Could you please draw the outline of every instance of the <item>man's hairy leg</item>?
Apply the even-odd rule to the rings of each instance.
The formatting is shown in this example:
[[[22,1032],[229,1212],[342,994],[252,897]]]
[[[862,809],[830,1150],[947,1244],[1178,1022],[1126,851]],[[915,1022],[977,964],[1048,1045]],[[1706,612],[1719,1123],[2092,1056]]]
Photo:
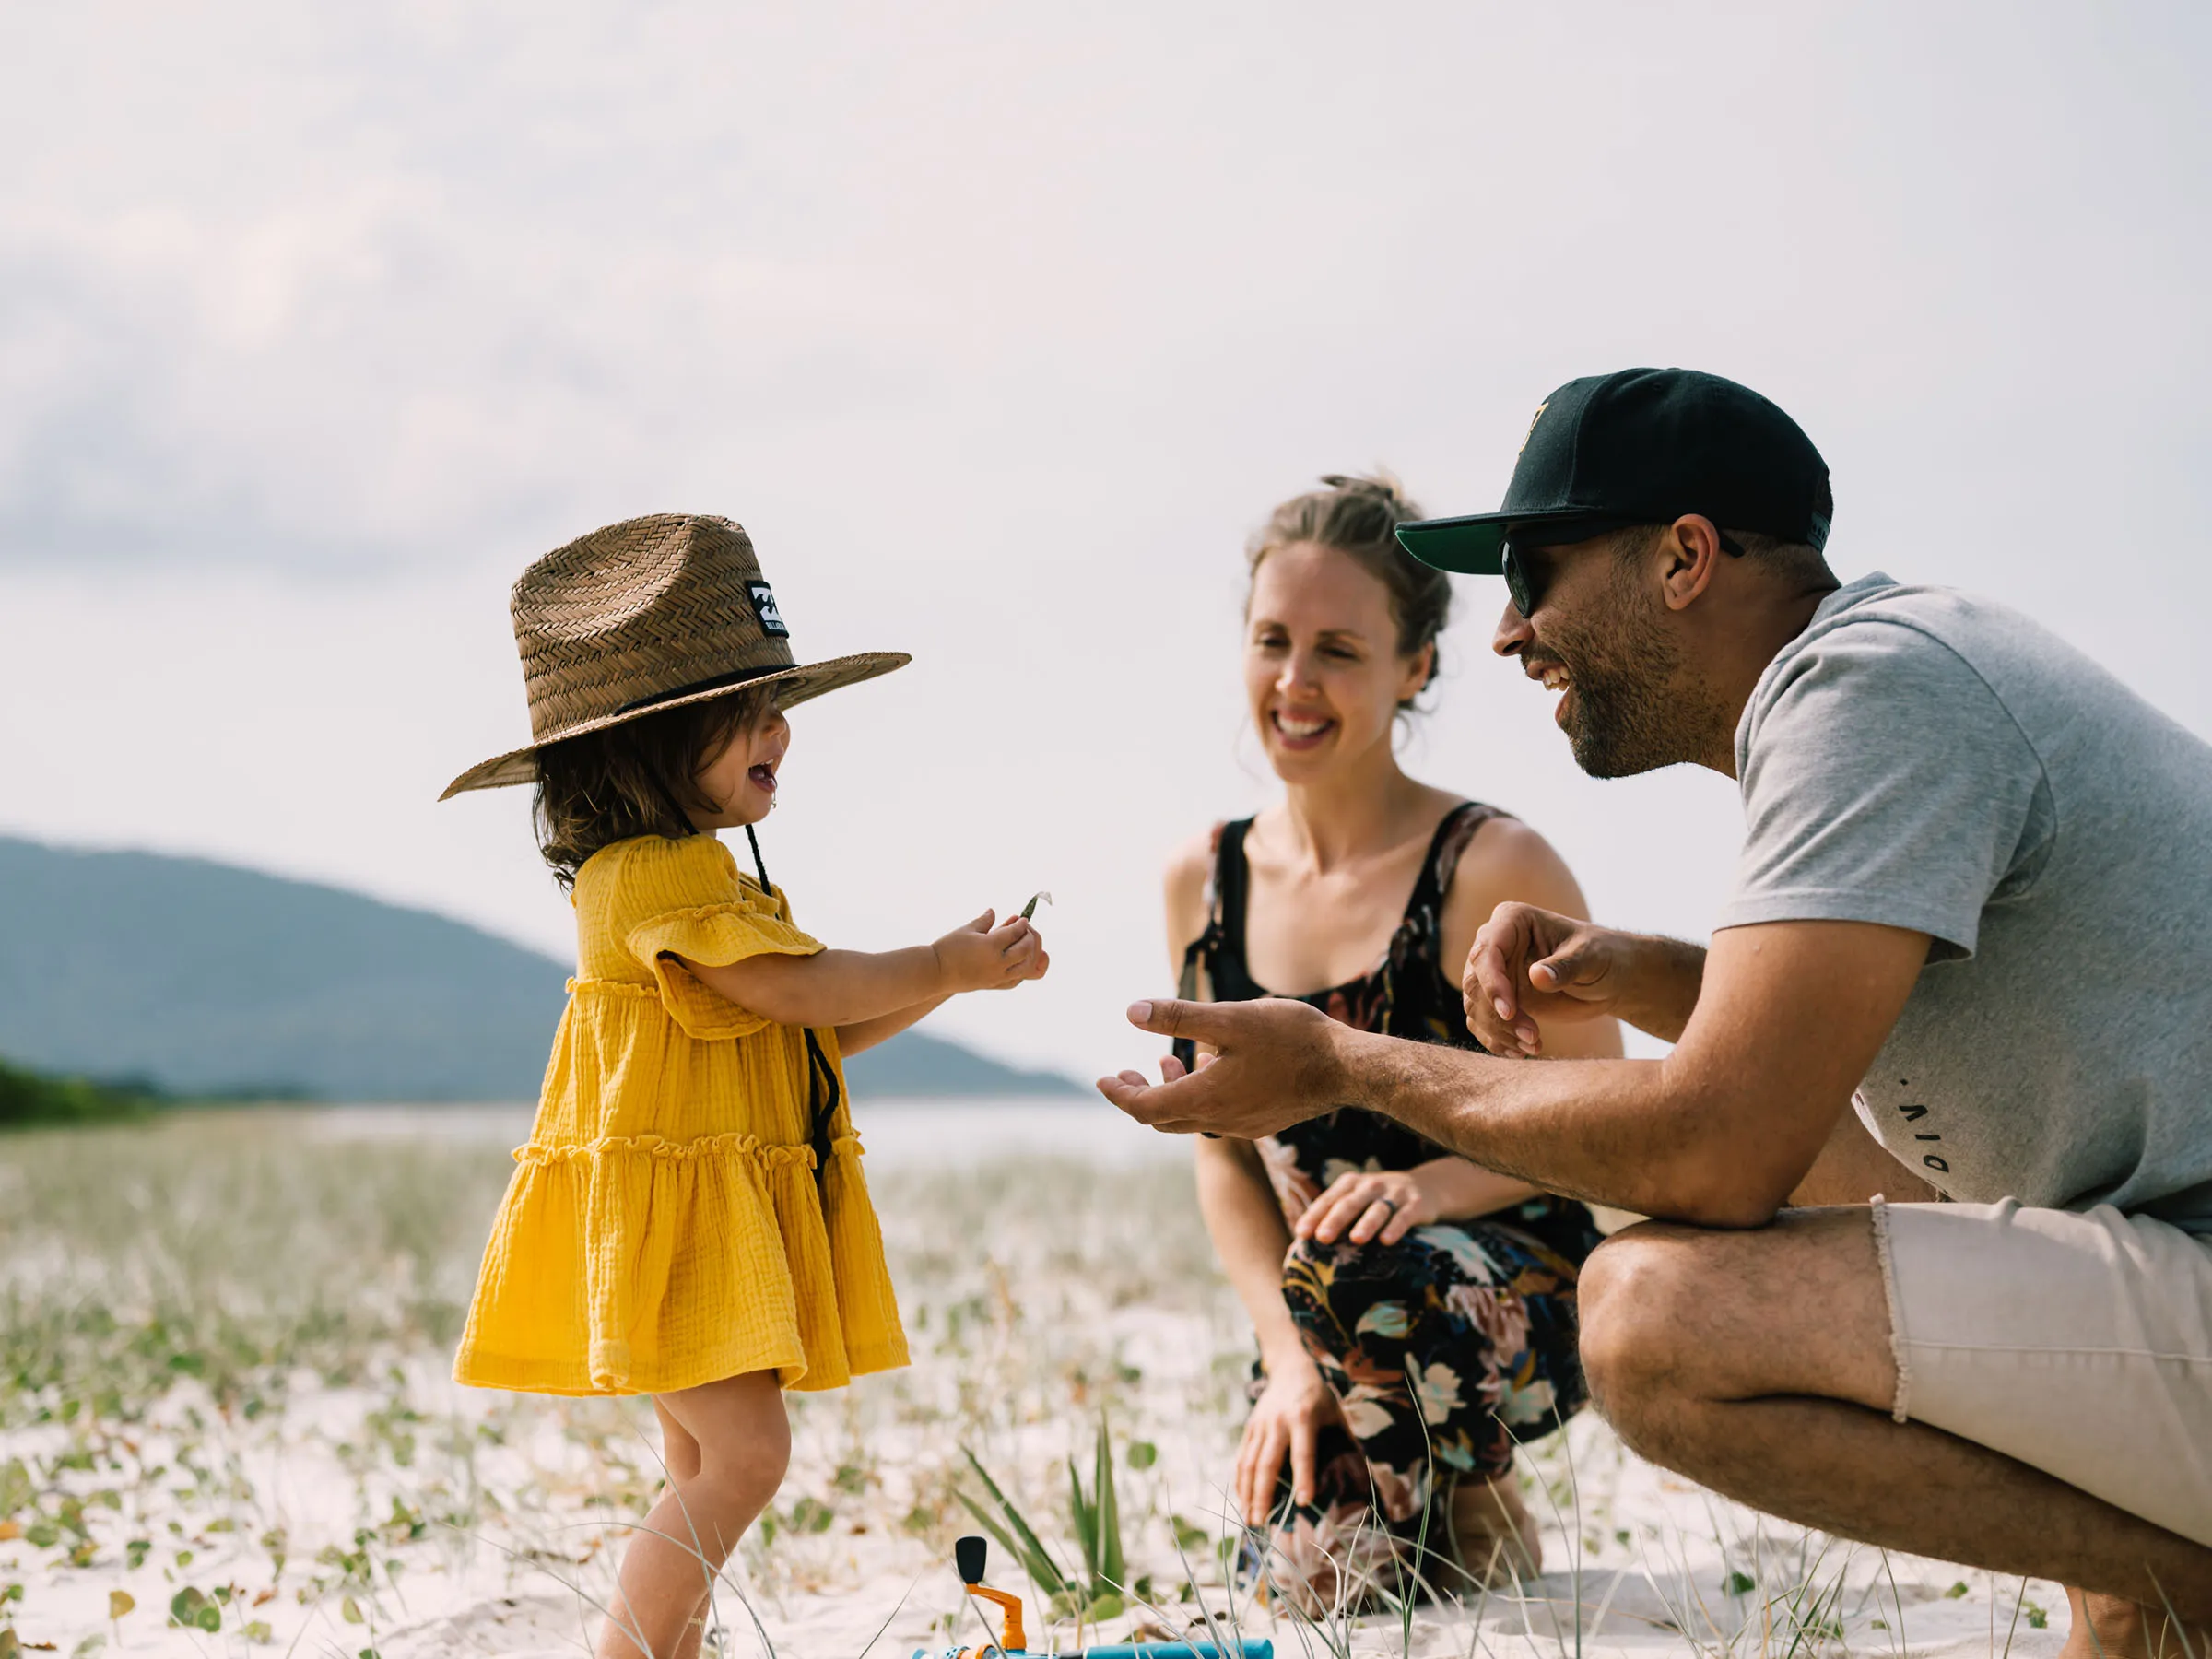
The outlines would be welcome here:
[[[1787,1212],[1763,1230],[1724,1232],[1645,1222],[1610,1239],[1585,1265],[1579,1288],[1583,1357],[1595,1402],[1639,1453],[1755,1508],[1842,1536],[1907,1552],[2084,1587],[2100,1631],[2125,1626],[2131,1610],[2104,1602],[2108,1596],[2159,1607],[2162,1594],[2192,1627],[2212,1625],[2212,1552],[2004,1455],[1925,1425],[1890,1420],[1896,1377],[1888,1320],[1869,1211],[1854,1207]],[[2078,1618],[2068,1653],[2094,1653]]]

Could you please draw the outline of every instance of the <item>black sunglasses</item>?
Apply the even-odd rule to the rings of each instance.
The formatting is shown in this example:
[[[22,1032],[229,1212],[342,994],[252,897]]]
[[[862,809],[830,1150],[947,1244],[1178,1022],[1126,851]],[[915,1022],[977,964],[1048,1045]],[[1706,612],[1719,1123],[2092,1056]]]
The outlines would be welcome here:
[[[1618,529],[1629,528],[1635,521],[1583,521],[1567,527],[1554,524],[1531,527],[1535,535],[1542,538],[1532,543],[1524,537],[1519,545],[1510,535],[1500,546],[1500,568],[1514,609],[1525,619],[1541,602],[1548,578],[1538,564],[1532,566],[1532,556],[1543,548],[1587,540]],[[1719,547],[1731,557],[1744,557],[1747,549],[1715,524],[1715,533]]]

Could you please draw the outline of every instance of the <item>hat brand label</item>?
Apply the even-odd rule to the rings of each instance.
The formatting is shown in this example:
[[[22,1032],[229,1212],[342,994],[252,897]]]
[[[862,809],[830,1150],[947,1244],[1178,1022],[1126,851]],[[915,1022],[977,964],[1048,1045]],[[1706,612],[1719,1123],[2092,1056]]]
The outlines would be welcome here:
[[[764,581],[747,581],[746,585],[755,612],[764,633],[774,637],[789,638],[789,631],[782,618],[770,585]]]
[[[1548,406],[1548,400],[1539,404],[1532,417],[1518,453],[1524,452],[1529,438],[1533,436],[1534,429]]]

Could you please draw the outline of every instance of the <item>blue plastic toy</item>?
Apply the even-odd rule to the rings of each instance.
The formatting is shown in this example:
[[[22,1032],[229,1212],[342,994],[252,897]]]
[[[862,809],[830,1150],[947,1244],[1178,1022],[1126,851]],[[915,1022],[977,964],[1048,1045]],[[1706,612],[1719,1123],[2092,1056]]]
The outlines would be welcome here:
[[[956,1564],[969,1595],[998,1605],[1005,1616],[1001,1644],[947,1650],[939,1659],[1045,1659],[1045,1655],[1031,1655],[1027,1648],[1023,1606],[1018,1597],[989,1588],[981,1583],[987,1560],[987,1541],[979,1535],[968,1535],[956,1539]],[[1139,1642],[1094,1646],[1059,1655],[1057,1659],[1274,1659],[1271,1641],[1241,1641],[1228,1649],[1207,1640],[1193,1642]],[[912,1659],[931,1659],[924,1650],[916,1650]]]

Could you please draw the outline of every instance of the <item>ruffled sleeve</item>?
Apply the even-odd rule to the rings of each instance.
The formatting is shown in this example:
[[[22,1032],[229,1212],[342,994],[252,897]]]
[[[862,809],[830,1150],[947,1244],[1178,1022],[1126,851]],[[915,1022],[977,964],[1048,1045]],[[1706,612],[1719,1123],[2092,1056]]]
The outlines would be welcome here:
[[[809,957],[825,947],[792,924],[781,891],[768,895],[747,887],[730,901],[665,912],[639,924],[626,935],[628,952],[654,974],[661,999],[671,1017],[691,1038],[733,1039],[750,1035],[771,1022],[730,1001],[692,975],[675,957],[711,966],[729,965],[763,954]]]

